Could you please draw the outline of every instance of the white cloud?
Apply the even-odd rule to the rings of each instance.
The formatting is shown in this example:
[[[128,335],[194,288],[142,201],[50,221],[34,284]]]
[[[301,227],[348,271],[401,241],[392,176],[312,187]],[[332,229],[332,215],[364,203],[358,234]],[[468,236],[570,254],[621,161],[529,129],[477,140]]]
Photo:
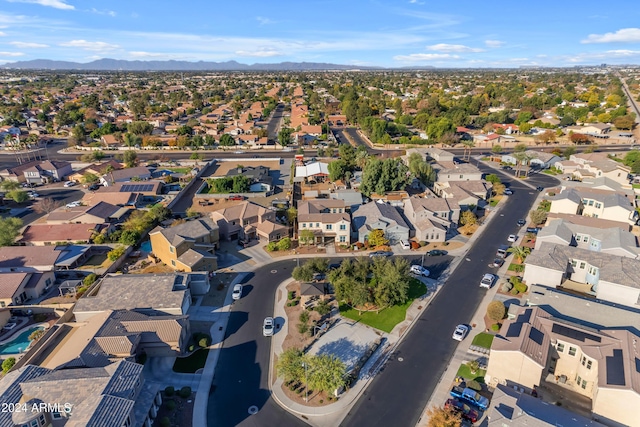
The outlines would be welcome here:
[[[269,57],[282,56],[282,53],[275,50],[266,50],[250,51],[246,51],[240,50],[235,52],[237,56],[250,57],[263,57],[261,58]]]
[[[626,59],[633,58],[640,59],[640,51],[628,50],[608,50],[610,51],[599,52],[595,52],[583,53],[573,56],[566,57],[566,60],[571,63],[587,63],[595,61],[607,61],[613,59]]]
[[[85,50],[94,51],[108,51],[113,50],[119,48],[119,46],[114,44],[110,44],[105,42],[93,42],[85,40],[74,40],[64,43],[60,43],[60,46],[69,47],[77,47]]]
[[[487,47],[496,48],[503,46],[505,43],[505,42],[497,40],[485,40],[485,44]]]
[[[269,18],[260,16],[257,16],[256,19],[259,23],[261,25],[266,25],[273,24],[276,22]]]
[[[424,5],[426,3],[421,1],[415,0],[409,0],[409,3],[412,4]]]
[[[6,36],[6,33],[1,31],[0,32],[0,36]]]
[[[65,0],[8,0],[9,2],[28,3],[41,5],[58,9],[67,10],[74,10],[75,8],[74,6],[66,3]]]
[[[621,29],[613,33],[609,32],[604,34],[591,34],[585,39],[580,42],[585,44],[594,43],[635,43],[640,42],[640,28],[624,28],[626,29]]]
[[[100,15],[107,15],[113,17],[117,16],[116,15],[116,12],[111,10],[99,10],[95,8],[91,8],[89,11],[92,13]]]
[[[427,51],[428,50],[443,52],[455,52],[459,53],[464,52],[483,52],[483,49],[476,48],[472,48],[464,45],[454,44],[449,44],[442,43],[438,44],[432,45],[426,47]]]
[[[39,43],[25,42],[23,42],[16,41],[8,43],[19,48],[46,48],[50,46],[48,45]]]
[[[0,52],[0,57],[15,57],[24,56],[25,54],[21,52]]]
[[[394,60],[399,61],[411,62],[422,61],[445,60],[452,59],[459,59],[459,55],[443,54],[434,54],[416,53],[418,54],[402,55],[398,55],[393,57]]]

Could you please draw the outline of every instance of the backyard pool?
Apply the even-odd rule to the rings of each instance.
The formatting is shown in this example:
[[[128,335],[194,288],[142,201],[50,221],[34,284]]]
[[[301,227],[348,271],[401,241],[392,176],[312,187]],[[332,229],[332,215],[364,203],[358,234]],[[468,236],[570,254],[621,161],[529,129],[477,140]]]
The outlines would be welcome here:
[[[30,343],[29,337],[34,331],[38,330],[42,330],[46,329],[42,326],[35,326],[37,327],[32,327],[24,331],[12,340],[4,344],[0,345],[0,355],[14,354],[18,354],[26,350]]]
[[[145,240],[147,241],[142,242],[140,247],[141,251],[148,252],[146,253],[151,253],[151,245],[150,240]]]

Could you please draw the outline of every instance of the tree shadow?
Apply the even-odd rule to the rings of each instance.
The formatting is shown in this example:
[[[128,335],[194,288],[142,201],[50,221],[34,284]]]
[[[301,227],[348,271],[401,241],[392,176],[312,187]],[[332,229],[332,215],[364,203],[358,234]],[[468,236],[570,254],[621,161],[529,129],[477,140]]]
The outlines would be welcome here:
[[[364,344],[358,344],[344,337],[340,338],[341,339],[324,344],[318,349],[317,354],[320,355],[326,354],[335,356],[344,362],[347,367],[347,371],[348,371],[355,366],[360,358],[366,353],[368,346]]]

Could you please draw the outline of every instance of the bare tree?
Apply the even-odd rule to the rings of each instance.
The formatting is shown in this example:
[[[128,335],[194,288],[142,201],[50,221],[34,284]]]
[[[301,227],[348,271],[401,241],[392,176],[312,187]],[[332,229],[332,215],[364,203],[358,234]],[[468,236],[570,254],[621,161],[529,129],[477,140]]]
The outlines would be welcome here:
[[[63,203],[61,201],[57,201],[52,198],[43,198],[33,205],[35,211],[42,214],[48,214],[53,211],[62,206]]]

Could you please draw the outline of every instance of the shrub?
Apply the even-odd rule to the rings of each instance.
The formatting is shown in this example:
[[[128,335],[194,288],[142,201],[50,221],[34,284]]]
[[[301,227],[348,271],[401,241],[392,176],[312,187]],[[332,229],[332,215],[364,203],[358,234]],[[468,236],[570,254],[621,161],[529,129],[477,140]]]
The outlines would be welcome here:
[[[506,282],[501,285],[501,291],[505,293],[506,293],[510,292],[513,287],[513,284],[509,283],[511,282]]]
[[[481,385],[476,381],[474,380],[469,380],[471,381],[467,381],[466,384],[467,388],[470,388],[476,391],[481,391],[482,389]]]
[[[309,313],[305,311],[304,311],[300,314],[299,319],[299,321],[304,323],[308,322],[309,318]]]
[[[288,300],[293,300],[295,297],[295,291],[289,291],[288,294]]]
[[[198,345],[202,348],[206,348],[210,346],[211,342],[211,338],[209,336],[205,336],[201,338],[200,338],[198,342]]]
[[[266,250],[270,252],[276,251],[278,250],[277,243],[275,242],[269,242],[266,247]]]
[[[192,344],[193,345],[189,345],[188,350],[189,352],[193,352],[195,350],[195,346]]]
[[[475,374],[478,371],[479,367],[479,362],[476,360],[471,360],[473,361],[469,361],[467,364],[470,370],[470,372]]]
[[[190,387],[188,386],[183,386],[178,393],[179,396],[183,398],[187,398],[191,396],[192,391]]]
[[[326,300],[322,300],[316,305],[315,310],[317,312],[321,315],[323,316],[327,314],[331,311],[331,307],[327,301]]]
[[[282,238],[277,244],[277,246],[278,250],[283,251],[289,250],[291,247],[291,239],[288,237],[284,237],[286,238]]]
[[[513,289],[509,292],[513,295],[518,295],[518,293],[519,293],[517,289],[513,288],[515,289]]]
[[[88,275],[83,279],[83,285],[88,286],[89,286],[95,282],[96,281],[98,277],[95,273],[92,273]]]
[[[175,388],[172,386],[167,386],[164,391],[165,392],[165,396],[170,397],[174,395],[175,393]]]
[[[92,239],[94,244],[102,244],[106,241],[106,237],[105,234],[100,233],[100,234],[95,235]]]
[[[525,293],[527,290],[527,285],[526,285],[519,280],[515,283],[514,284],[514,289],[519,293]]]
[[[446,241],[442,243],[443,246],[447,246],[450,244],[448,243],[450,242]]]
[[[176,402],[173,400],[169,400],[167,401],[166,401],[165,405],[168,410],[171,411],[175,410],[176,406]]]
[[[304,334],[308,332],[309,332],[310,329],[308,324],[306,323],[300,323],[297,325],[297,329],[300,334]]]
[[[503,302],[495,300],[490,302],[487,308],[487,315],[490,319],[494,321],[498,321],[503,319],[506,313],[506,308]]]
[[[1,366],[4,373],[6,373],[15,365],[16,361],[15,357],[9,357],[3,361]]]
[[[419,243],[420,247],[423,247],[427,245],[429,243],[426,241],[420,241]]]
[[[491,325],[491,330],[495,332],[498,332],[500,329],[500,324],[496,324],[498,323]]]
[[[108,252],[107,257],[110,261],[114,262],[120,258],[125,252],[126,251],[126,247],[122,245],[119,245],[115,247],[115,248]]]
[[[171,426],[171,422],[169,418],[169,417],[164,416],[166,417],[161,418],[160,421],[160,426],[163,427],[169,427]]]

